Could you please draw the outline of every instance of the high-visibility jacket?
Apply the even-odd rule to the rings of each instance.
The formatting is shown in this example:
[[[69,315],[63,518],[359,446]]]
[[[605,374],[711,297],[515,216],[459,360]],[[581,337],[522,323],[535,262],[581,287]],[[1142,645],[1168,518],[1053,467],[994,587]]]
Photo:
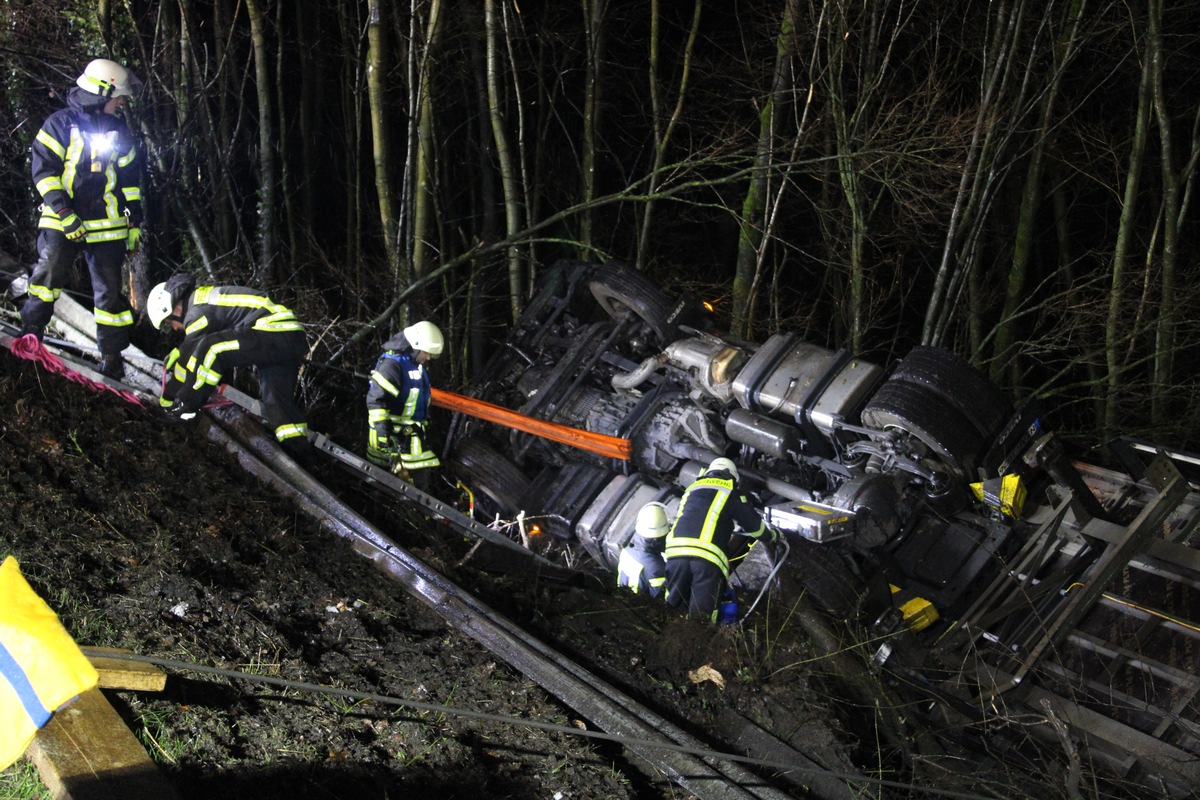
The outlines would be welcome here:
[[[0,770],[5,769],[23,754],[38,729],[50,720],[51,713],[78,695],[96,685],[99,677],[96,670],[80,650],[49,606],[33,590],[23,576],[15,558],[7,556],[0,565]]]
[[[744,496],[738,493],[734,480],[728,472],[719,471],[704,475],[689,486],[681,499],[680,507],[667,538],[664,555],[667,560],[684,557],[701,558],[717,566],[727,579],[730,573],[731,540],[736,522],[744,534],[757,539],[764,533],[765,527],[760,517]]]
[[[366,399],[368,418],[368,459],[384,465],[391,457],[399,457],[404,467],[409,470],[437,467],[441,462],[425,443],[432,391],[428,371],[415,358],[412,349],[386,350],[379,358],[371,374]],[[397,344],[393,338],[384,346]]]
[[[122,118],[101,112],[105,99],[75,87],[68,95],[68,107],[49,115],[31,145],[32,178],[43,203],[38,227],[62,231],[61,213],[69,208],[83,221],[86,244],[127,239],[130,218],[136,226],[142,219],[141,169],[134,140]]]
[[[167,378],[161,401],[166,406],[178,401],[194,409],[203,405],[223,380],[225,373],[236,367],[254,365],[258,370],[266,414],[274,427],[276,438],[282,443],[307,442],[307,424],[294,396],[299,369],[307,352],[307,342],[302,325],[289,308],[275,302],[262,291],[238,286],[202,286],[196,288],[184,304],[184,339],[166,360]]]
[[[647,544],[644,537],[635,535],[632,541],[620,551],[617,568],[617,585],[638,594],[646,594],[653,598],[660,595],[666,580],[666,571],[661,538],[653,544]]]

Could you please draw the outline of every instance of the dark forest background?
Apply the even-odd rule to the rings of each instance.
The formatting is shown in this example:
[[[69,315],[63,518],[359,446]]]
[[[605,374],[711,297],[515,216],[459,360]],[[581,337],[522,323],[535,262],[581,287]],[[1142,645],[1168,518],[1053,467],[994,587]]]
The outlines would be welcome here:
[[[147,85],[128,115],[144,146],[148,203],[147,250],[160,277],[183,268],[210,280],[271,288],[310,323],[316,361],[364,368],[403,319],[434,318],[454,345],[437,379],[450,387],[468,381],[533,290],[542,271],[560,257],[633,263],[670,290],[687,290],[710,302],[732,334],[755,340],[781,329],[885,363],[923,342],[964,354],[1018,399],[1036,398],[1077,444],[1095,445],[1120,432],[1193,449],[1200,446],[1196,376],[1200,354],[1198,234],[1193,194],[1200,141],[1200,4],[1187,0],[967,0],[951,3],[890,0],[303,0],[59,0],[0,0],[3,95],[0,101],[0,252],[28,266],[34,262],[36,198],[28,175],[28,143],[91,57],[109,57],[131,67]]]

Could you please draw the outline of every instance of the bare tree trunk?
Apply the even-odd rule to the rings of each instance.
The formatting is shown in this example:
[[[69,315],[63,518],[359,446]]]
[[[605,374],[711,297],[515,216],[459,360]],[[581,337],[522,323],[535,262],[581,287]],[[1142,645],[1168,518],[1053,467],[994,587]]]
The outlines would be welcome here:
[[[596,165],[597,133],[599,129],[602,109],[602,66],[606,42],[605,19],[607,0],[582,0],[585,24],[586,50],[585,85],[581,145],[581,186],[580,197],[583,207],[579,220],[580,227],[578,236],[582,258],[591,257],[594,252],[593,229],[593,211],[589,202],[597,196]]]
[[[1121,324],[1125,303],[1126,268],[1135,234],[1134,230],[1138,188],[1146,153],[1152,110],[1152,66],[1149,59],[1143,59],[1133,141],[1131,145],[1117,235],[1114,247],[1110,277],[1111,281],[1105,330],[1105,352],[1107,393],[1101,429],[1107,434],[1116,431],[1120,406],[1120,388],[1123,363],[1119,350],[1129,328]]]
[[[1010,387],[1017,385],[1021,368],[1016,351],[1020,327],[1019,312],[1025,300],[1026,277],[1035,241],[1038,212],[1042,205],[1042,183],[1044,159],[1052,135],[1055,104],[1067,66],[1074,58],[1080,22],[1086,7],[1086,0],[1073,0],[1065,21],[1067,28],[1060,36],[1054,50],[1054,68],[1041,100],[1041,113],[1037,137],[1031,147],[1018,215],[1012,260],[1005,289],[1005,300],[996,330],[990,375],[998,384],[1003,370],[1008,369]]]
[[[431,75],[433,63],[432,55],[440,39],[442,0],[431,0],[426,25],[424,47],[420,52],[416,85],[418,90],[415,165],[412,192],[413,214],[411,243],[412,251],[411,261],[414,278],[419,279],[428,273],[427,255],[433,227],[433,206],[437,182],[435,166],[435,125]]]
[[[740,220],[735,273],[732,286],[732,331],[737,335],[745,337],[752,323],[749,314],[752,303],[752,288],[755,284],[757,267],[761,262],[760,249],[764,244],[763,228],[769,175],[774,166],[776,138],[776,109],[782,105],[791,86],[790,62],[794,52],[794,36],[797,7],[796,0],[785,0],[784,12],[776,42],[776,59],[772,83],[759,117],[759,136],[755,151],[754,168],[743,204]]]
[[[520,34],[522,26],[519,14],[510,13],[510,3],[502,3],[501,8],[505,41],[511,78],[511,87],[516,114],[517,129],[516,158],[519,174],[520,202],[518,206],[520,213],[519,230],[529,226],[531,218],[529,153],[527,148],[526,105],[520,80],[521,71],[514,48],[514,27]],[[530,294],[535,283],[537,263],[533,246],[530,242],[519,249],[524,262],[525,297]]]
[[[501,104],[500,91],[500,63],[497,50],[497,26],[494,0],[485,0],[486,62],[488,109],[495,154],[499,168],[505,211],[505,230],[506,238],[512,239],[523,226],[522,222],[520,193]],[[506,250],[510,310],[513,323],[519,318],[523,307],[525,291],[520,251],[516,244],[510,244]]]
[[[259,262],[257,272],[257,280],[267,284],[274,282],[273,271],[278,254],[276,218],[277,214],[275,138],[272,122],[270,74],[268,69],[269,59],[266,43],[265,21],[263,15],[262,0],[247,0],[247,9],[250,21],[255,66],[259,142],[258,152],[260,177],[258,212]]]
[[[1175,357],[1180,316],[1176,285],[1180,212],[1180,175],[1176,172],[1171,119],[1163,78],[1165,58],[1162,45],[1163,0],[1149,0],[1146,58],[1152,71],[1151,84],[1153,104],[1159,131],[1162,189],[1163,239],[1159,293],[1160,305],[1156,329],[1151,401],[1151,422],[1156,428],[1165,424],[1169,413],[1169,393],[1175,381]]]
[[[662,170],[673,133],[682,113],[688,82],[691,62],[701,18],[703,0],[694,0],[693,14],[686,44],[683,51],[675,105],[664,126],[662,101],[659,95],[660,27],[659,0],[652,0],[649,66],[649,91],[654,141],[654,155],[647,186],[647,198],[643,204],[635,266],[640,270],[645,270],[655,202],[655,194],[662,182]]]
[[[968,228],[983,200],[983,163],[987,154],[1003,86],[1009,78],[1010,50],[1024,0],[1016,0],[1013,7],[1001,1],[993,16],[994,32],[984,51],[985,66],[982,78],[983,85],[970,142],[964,157],[957,194],[951,209],[940,262],[926,310],[921,339],[923,344],[941,345],[952,318],[958,287],[962,285],[969,263],[955,263],[962,247],[969,250],[976,233]]]
[[[385,103],[386,73],[391,60],[386,41],[381,8],[384,0],[369,0],[367,28],[369,45],[368,55],[367,82],[372,128],[372,147],[375,170],[375,185],[386,257],[395,287],[402,289],[407,283],[407,276],[402,273],[398,242],[398,228],[392,193],[392,162],[389,135],[388,114]]]

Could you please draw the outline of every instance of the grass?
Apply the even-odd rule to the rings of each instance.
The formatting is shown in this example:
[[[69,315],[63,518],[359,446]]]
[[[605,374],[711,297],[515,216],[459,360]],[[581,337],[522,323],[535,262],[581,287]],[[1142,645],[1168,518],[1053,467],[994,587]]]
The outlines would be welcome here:
[[[172,718],[177,712],[170,710],[160,710],[142,709],[137,712],[137,718],[141,728],[139,736],[149,752],[155,760],[172,765],[176,764],[180,756],[188,752],[190,742],[172,732]]]
[[[70,588],[61,588],[55,596],[54,609],[66,628],[70,631],[75,641],[83,645],[105,645],[117,640],[120,631],[106,614],[86,606]]]
[[[29,760],[22,758],[7,769],[0,772],[0,796],[8,800],[42,800],[50,797],[49,789],[42,783],[33,765]]]

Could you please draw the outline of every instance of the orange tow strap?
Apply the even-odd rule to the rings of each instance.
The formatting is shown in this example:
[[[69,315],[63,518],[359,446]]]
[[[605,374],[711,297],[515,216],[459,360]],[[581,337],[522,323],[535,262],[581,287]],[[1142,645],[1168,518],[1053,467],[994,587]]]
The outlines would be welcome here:
[[[588,431],[530,417],[487,402],[432,387],[432,401],[434,405],[518,430],[584,450],[602,456],[629,461],[632,452],[630,440],[618,437]]]

